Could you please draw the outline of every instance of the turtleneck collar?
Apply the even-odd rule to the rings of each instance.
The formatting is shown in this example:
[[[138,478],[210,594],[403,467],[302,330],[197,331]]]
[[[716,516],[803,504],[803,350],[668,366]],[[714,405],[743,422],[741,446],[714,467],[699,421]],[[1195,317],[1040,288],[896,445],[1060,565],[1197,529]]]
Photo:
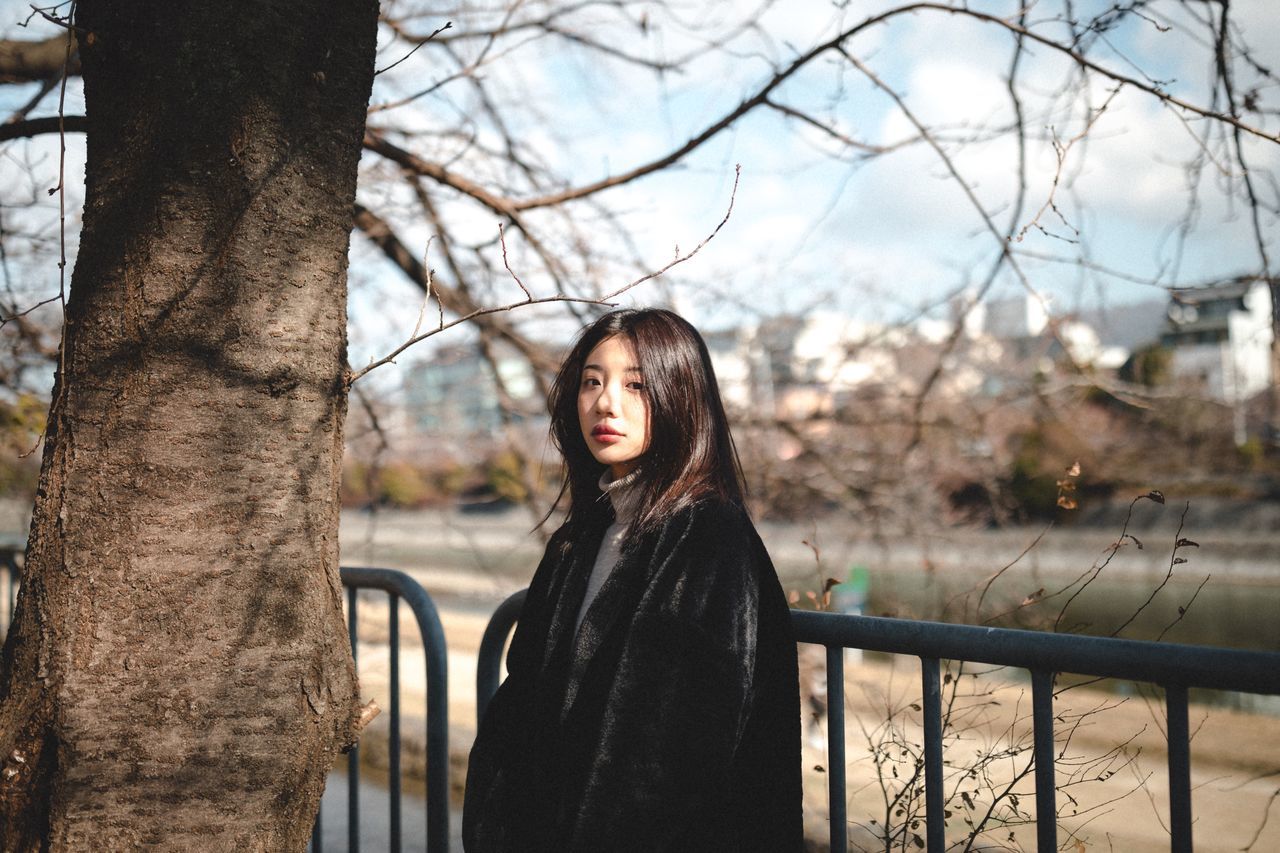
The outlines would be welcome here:
[[[629,526],[634,519],[639,498],[638,490],[634,487],[637,480],[638,470],[633,471],[618,479],[613,479],[610,469],[606,469],[602,474],[598,485],[613,507],[616,522],[624,526]]]

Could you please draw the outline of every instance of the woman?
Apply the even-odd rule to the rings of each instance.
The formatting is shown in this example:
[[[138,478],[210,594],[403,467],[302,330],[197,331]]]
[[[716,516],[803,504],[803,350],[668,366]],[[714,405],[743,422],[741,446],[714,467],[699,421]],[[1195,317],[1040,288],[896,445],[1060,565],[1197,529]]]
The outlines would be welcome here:
[[[770,560],[743,507],[742,478],[706,346],[692,325],[663,310],[619,310],[603,316],[582,332],[555,380],[549,399],[552,437],[566,460],[567,519],[551,539],[533,580],[507,657],[509,675],[489,706],[470,757],[463,822],[464,847],[470,853],[562,853],[755,851],[785,853],[802,849],[799,726],[796,653],[786,602]]]

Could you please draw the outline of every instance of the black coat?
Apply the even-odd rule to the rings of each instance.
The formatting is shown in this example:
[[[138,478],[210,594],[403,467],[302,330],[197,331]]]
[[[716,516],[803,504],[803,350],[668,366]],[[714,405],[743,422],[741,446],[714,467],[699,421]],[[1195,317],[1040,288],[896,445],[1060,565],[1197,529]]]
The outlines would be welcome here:
[[[626,551],[589,608],[575,637],[574,624],[608,517],[555,533],[533,579],[508,655],[508,676],[488,708],[470,756],[463,821],[464,848],[471,853],[735,852],[792,853],[802,848],[799,712],[796,653],[788,607],[768,555],[745,512],[730,504],[707,502],[685,511]]]

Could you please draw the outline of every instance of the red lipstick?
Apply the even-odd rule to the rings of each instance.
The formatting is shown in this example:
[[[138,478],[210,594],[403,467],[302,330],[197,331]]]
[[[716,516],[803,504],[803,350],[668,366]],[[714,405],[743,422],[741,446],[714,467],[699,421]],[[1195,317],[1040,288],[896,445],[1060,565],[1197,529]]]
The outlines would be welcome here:
[[[599,424],[592,428],[591,434],[593,438],[599,442],[607,444],[615,443],[625,436],[623,433],[605,424]]]

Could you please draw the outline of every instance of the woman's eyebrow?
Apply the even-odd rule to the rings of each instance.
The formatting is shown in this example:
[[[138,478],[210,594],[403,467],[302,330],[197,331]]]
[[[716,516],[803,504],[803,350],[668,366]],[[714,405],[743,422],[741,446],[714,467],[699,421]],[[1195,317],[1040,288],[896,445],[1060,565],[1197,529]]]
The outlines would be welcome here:
[[[602,366],[592,363],[583,365],[583,371],[590,370],[595,370],[603,372],[604,368]],[[624,372],[644,373],[643,372],[642,368],[638,366],[629,366],[624,369]]]

